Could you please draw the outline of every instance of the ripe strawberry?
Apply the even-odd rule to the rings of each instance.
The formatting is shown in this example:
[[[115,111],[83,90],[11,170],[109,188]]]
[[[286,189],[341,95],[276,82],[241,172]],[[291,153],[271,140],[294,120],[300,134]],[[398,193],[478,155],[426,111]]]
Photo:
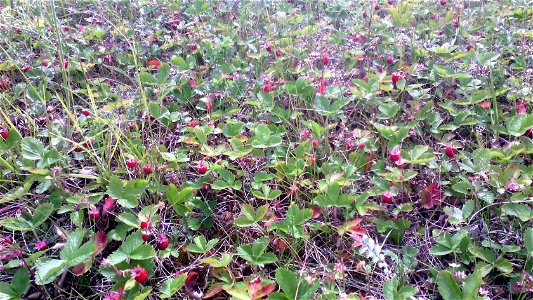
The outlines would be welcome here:
[[[82,115],[86,116],[86,117],[90,115],[90,111],[87,109],[82,109],[81,114],[82,112]]]
[[[69,32],[70,31],[70,27],[68,26],[64,26],[63,29],[65,32]]]
[[[43,67],[48,67],[49,63],[47,60],[43,60],[41,63]]]
[[[272,86],[268,83],[265,83],[264,85],[263,83],[262,90],[264,93],[268,93],[272,91],[273,90]]]
[[[189,128],[190,127],[194,127],[193,128],[197,126],[197,122],[194,120],[188,123]]]
[[[457,152],[457,150],[453,145],[449,145],[446,149],[445,152],[447,156],[451,158],[455,156]]]
[[[0,136],[5,140],[7,140],[9,136],[9,131],[5,128],[1,128],[0,131]]]
[[[140,225],[141,229],[145,230],[150,228],[150,226],[151,226],[149,221],[142,221]]]
[[[69,62],[68,61],[64,61],[64,68],[68,68],[69,64]]]
[[[147,233],[143,232],[142,235],[142,237],[143,241],[147,242],[148,241],[151,239],[151,235],[148,231]]]
[[[208,169],[207,165],[203,162],[200,162],[197,167],[198,173],[202,175],[206,173]]]
[[[219,99],[219,101],[222,97],[222,93],[218,91],[214,93],[215,98]]]
[[[273,51],[272,50],[272,45],[271,44],[267,44],[265,47],[265,49],[269,52]]]
[[[456,28],[460,27],[459,26],[459,19],[455,19],[453,23],[453,27]]]
[[[111,63],[111,55],[108,54],[104,56],[104,62],[107,63]]]
[[[374,8],[376,11],[380,10],[380,8],[379,4],[376,4],[374,7]]]
[[[402,74],[398,72],[394,72],[393,74],[392,72],[391,79],[392,79],[392,83],[396,86],[397,82],[398,82],[403,78]]]
[[[393,203],[394,196],[390,191],[386,191],[386,192],[382,194],[382,200],[384,203],[391,204]]]
[[[440,4],[443,6],[445,6],[447,3],[447,1],[445,0],[440,0]]]
[[[367,13],[365,10],[362,15],[364,17],[362,18],[367,18]]]
[[[147,270],[139,265],[136,265],[138,266],[131,270],[131,273],[136,281],[141,284],[146,282],[148,278],[148,275]]]
[[[396,148],[390,151],[389,152],[389,156],[391,160],[395,162],[401,159],[401,152],[400,148]]]
[[[116,202],[111,196],[108,196],[104,201],[104,203],[102,208],[104,212],[104,213],[108,213],[112,211],[114,206]]]
[[[196,44],[192,44],[189,46],[191,52],[192,51],[196,51],[198,47],[197,46]]]
[[[136,167],[137,165],[137,160],[135,158],[131,158],[127,160],[126,163],[127,166],[132,169]]]
[[[471,44],[469,44],[466,46],[466,50],[469,51],[475,47]]]
[[[90,209],[88,213],[91,220],[96,221],[100,218],[101,214],[99,209],[95,207],[95,208]]]
[[[178,28],[179,20],[178,23],[175,23],[171,24],[171,29],[173,30],[177,30]]]
[[[306,139],[310,137],[310,133],[308,129],[304,129],[300,132],[300,136],[302,139]]]
[[[208,111],[212,111],[213,107],[213,104],[211,99],[209,98],[206,103],[206,108]]]
[[[169,241],[168,237],[164,234],[160,234],[156,239],[156,244],[158,249],[161,250],[165,250],[169,245]]]
[[[391,56],[389,56],[386,61],[386,63],[390,65],[393,64],[394,60],[395,59]]]
[[[131,121],[129,122],[128,123],[128,128],[130,131],[134,131],[136,129],[136,125],[135,122]]]
[[[47,121],[47,118],[43,116],[42,116],[37,119],[37,120],[39,124],[43,126],[46,125]]]
[[[275,51],[275,55],[278,57],[282,55],[282,53],[280,49],[278,49]]]
[[[20,34],[18,35],[22,34],[22,29],[20,28],[18,28],[15,30],[16,34]]]
[[[312,142],[312,146],[316,148],[317,147],[319,143],[317,139],[313,139]]]
[[[42,251],[48,249],[48,244],[44,241],[39,241],[35,243],[34,248],[37,251]]]
[[[324,66],[327,65],[328,65],[329,61],[329,57],[327,55],[323,55],[322,57],[322,61]]]
[[[22,70],[25,74],[26,73],[30,71],[31,70],[31,66],[27,65],[23,67]]]
[[[147,175],[151,174],[153,170],[152,171],[152,167],[151,164],[146,164],[143,166],[143,170],[146,175]]]

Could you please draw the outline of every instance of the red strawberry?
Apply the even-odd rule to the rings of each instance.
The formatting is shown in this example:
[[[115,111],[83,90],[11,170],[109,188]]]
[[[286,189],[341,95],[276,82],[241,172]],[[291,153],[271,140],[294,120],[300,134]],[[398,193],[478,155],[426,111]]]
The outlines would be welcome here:
[[[271,44],[267,44],[265,47],[265,49],[269,52],[273,51],[272,50],[272,45]]]
[[[136,167],[137,165],[137,160],[135,158],[131,158],[127,160],[126,163],[127,166],[132,169]]]
[[[146,242],[150,240],[151,236],[151,235],[148,231],[148,233],[143,232],[142,235],[143,242],[144,241]]]
[[[142,221],[140,225],[141,229],[145,229],[144,230],[151,228],[149,227],[151,226],[149,221]]]
[[[466,46],[466,50],[469,51],[475,47],[471,44],[469,44]]]
[[[208,169],[207,165],[203,162],[200,162],[197,167],[198,173],[202,175],[206,173]]]
[[[375,11],[380,10],[380,8],[379,4],[376,4],[374,7],[374,9],[377,10]]]
[[[128,128],[130,131],[134,131],[136,128],[136,123],[132,121],[128,122]]]
[[[86,117],[90,115],[90,111],[87,109],[82,109],[81,113],[85,116],[86,116]]]
[[[68,61],[64,61],[64,68],[68,68],[69,64],[69,62]]]
[[[100,218],[101,214],[99,209],[95,207],[95,208],[90,209],[88,213],[91,220],[96,221]]]
[[[395,87],[397,83],[398,82],[403,78],[402,74],[398,72],[393,72],[391,76],[392,82],[394,85]]]
[[[104,56],[104,62],[107,63],[111,63],[112,59],[111,60],[111,55],[108,54]]]
[[[39,241],[35,243],[34,248],[37,251],[42,251],[48,249],[48,244],[44,241]]]
[[[48,67],[49,63],[47,60],[43,60],[41,63],[43,67]]]
[[[389,63],[389,65],[393,64],[394,60],[395,59],[391,56],[389,56],[386,61],[388,65]]]
[[[327,85],[326,81],[322,80],[320,83],[320,85],[317,89],[317,93],[322,95],[323,93],[324,95]]]
[[[317,139],[313,139],[312,142],[312,146],[316,148],[317,147],[319,143]]]
[[[148,275],[147,270],[139,265],[136,265],[138,266],[131,270],[131,273],[136,281],[141,284],[146,282],[148,278]]]
[[[178,28],[179,22],[178,20],[178,23],[175,23],[171,24],[171,29],[173,30],[177,30]]]
[[[190,127],[194,127],[193,128],[197,126],[197,122],[194,120],[188,123],[189,128]]]
[[[391,160],[395,162],[401,159],[401,152],[400,148],[396,148],[390,151],[389,152],[389,156]]]
[[[306,139],[310,137],[310,133],[308,129],[303,129],[300,133],[300,137],[304,139]]]
[[[26,73],[30,71],[31,70],[31,66],[27,65],[23,67],[22,70],[25,74]]]
[[[151,164],[146,164],[143,166],[143,170],[146,175],[148,175],[152,173],[153,172]]]
[[[191,51],[196,51],[197,49],[197,45],[195,44],[191,44],[189,47]]]
[[[328,65],[329,61],[329,57],[327,55],[323,55],[322,58],[323,65]]]
[[[278,57],[282,55],[282,53],[280,49],[278,49],[275,51],[275,55]]]
[[[273,89],[273,88],[269,83],[265,83],[264,85],[263,83],[262,89],[264,93],[268,93],[272,91]]]
[[[455,156],[457,152],[457,150],[453,145],[449,145],[446,149],[445,152],[447,156],[451,158]]]
[[[7,140],[9,136],[9,131],[5,128],[1,128],[0,131],[0,136],[5,140]]]
[[[447,3],[447,1],[445,0],[440,0],[440,4],[443,6],[445,6]]]
[[[386,192],[382,194],[382,200],[384,203],[391,204],[393,202],[394,196],[390,191],[386,191]]]
[[[104,213],[108,213],[112,211],[114,206],[116,202],[112,197],[108,196],[104,201],[103,207],[102,208],[104,212]]]
[[[212,111],[213,107],[213,104],[211,99],[209,98],[206,103],[206,108],[208,111]]]
[[[165,250],[169,245],[169,241],[168,237],[164,234],[160,234],[156,239],[157,248],[160,250]]]

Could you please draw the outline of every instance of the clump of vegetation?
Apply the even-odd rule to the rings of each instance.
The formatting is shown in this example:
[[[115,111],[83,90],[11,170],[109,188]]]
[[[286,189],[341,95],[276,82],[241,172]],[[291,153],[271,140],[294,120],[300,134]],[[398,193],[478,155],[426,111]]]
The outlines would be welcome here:
[[[9,2],[0,8],[0,299],[238,299],[242,300],[413,299],[530,299],[533,295],[532,158],[533,149],[531,11],[527,1],[397,0],[386,1],[306,0],[280,1],[161,1]]]

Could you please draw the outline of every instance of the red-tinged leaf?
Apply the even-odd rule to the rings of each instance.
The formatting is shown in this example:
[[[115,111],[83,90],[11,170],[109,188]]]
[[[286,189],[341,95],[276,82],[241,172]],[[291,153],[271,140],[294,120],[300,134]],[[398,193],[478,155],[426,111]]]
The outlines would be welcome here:
[[[74,275],[79,276],[83,275],[86,272],[91,268],[90,260],[88,262],[84,262],[72,267],[70,270]]]
[[[320,218],[321,214],[321,210],[320,208],[316,206],[312,206],[311,208],[313,212],[312,219],[316,219]]]
[[[224,290],[222,285],[216,285],[218,286],[211,287],[206,293],[203,297],[203,299],[207,299],[211,298],[215,296]]]
[[[252,299],[255,299],[254,296],[256,294],[260,287],[262,282],[262,278],[263,277],[259,276],[254,279],[252,279],[248,284],[248,288],[249,294],[250,294]]]
[[[487,109],[491,107],[491,102],[489,101],[484,101],[478,104],[481,108]]]
[[[193,298],[194,299],[202,299],[203,295],[203,292],[199,290],[197,282],[198,277],[198,273],[194,272],[190,272],[187,276],[185,283],[186,290],[189,296]]]
[[[276,285],[274,284],[268,284],[259,289],[255,295],[253,295],[252,299],[259,299],[267,296],[276,290]]]
[[[438,184],[434,183],[432,183],[427,186],[421,193],[422,206],[427,209],[430,209],[441,204],[442,200],[442,193]]]
[[[351,233],[352,236],[361,236],[367,234],[367,231],[359,225],[362,221],[362,219],[361,218],[357,218],[343,225],[344,229],[344,232],[342,233],[346,232]]]
[[[107,236],[104,231],[100,230],[96,235],[96,248],[95,255],[97,255],[101,253],[105,248],[107,244],[108,239]]]

